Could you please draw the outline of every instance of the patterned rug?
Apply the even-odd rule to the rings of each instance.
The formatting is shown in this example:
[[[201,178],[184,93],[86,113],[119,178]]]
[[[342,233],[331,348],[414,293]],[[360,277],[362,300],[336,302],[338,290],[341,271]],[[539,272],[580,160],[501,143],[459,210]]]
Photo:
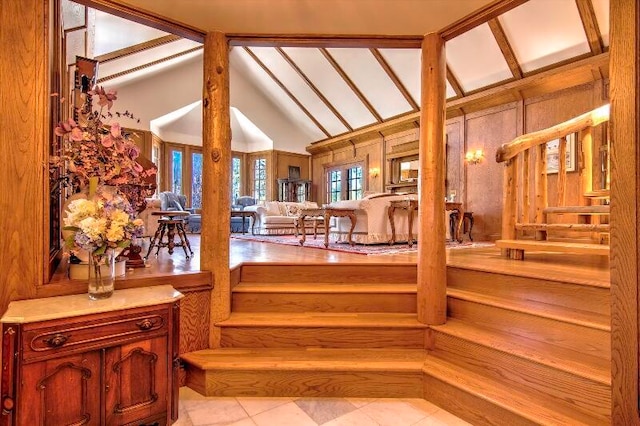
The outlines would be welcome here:
[[[396,254],[417,252],[418,248],[417,243],[410,247],[405,243],[399,243],[394,245],[384,244],[367,245],[359,244],[351,245],[343,243],[330,242],[329,247],[324,248],[324,236],[319,236],[314,240],[313,236],[307,236],[304,246],[308,248],[324,249],[343,252],[366,255],[379,255]],[[239,234],[232,234],[231,239],[295,246],[300,246],[299,242],[300,238],[292,235],[261,235]],[[495,245],[491,243],[481,242],[476,243],[472,242],[466,242],[460,243],[447,241],[446,247],[452,249],[482,247],[490,247]]]

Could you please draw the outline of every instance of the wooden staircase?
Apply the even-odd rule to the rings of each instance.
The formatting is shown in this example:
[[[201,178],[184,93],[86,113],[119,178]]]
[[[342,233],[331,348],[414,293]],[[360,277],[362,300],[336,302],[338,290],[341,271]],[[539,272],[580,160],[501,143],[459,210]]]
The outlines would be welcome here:
[[[514,276],[448,267],[448,321],[444,326],[426,327],[418,322],[416,316],[416,265],[246,265],[242,267],[240,282],[233,287],[231,317],[219,324],[222,348],[199,351],[183,355],[187,368],[187,385],[201,393],[219,396],[330,396],[353,397],[420,397],[433,402],[474,424],[584,424],[610,424],[610,371],[609,283],[562,281]]]

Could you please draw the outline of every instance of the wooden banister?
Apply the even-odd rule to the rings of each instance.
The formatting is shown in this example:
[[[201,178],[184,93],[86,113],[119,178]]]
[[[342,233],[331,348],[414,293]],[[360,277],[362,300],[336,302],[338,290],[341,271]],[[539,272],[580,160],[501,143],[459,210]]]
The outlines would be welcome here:
[[[600,107],[572,119],[546,129],[526,134],[515,138],[512,142],[502,145],[498,150],[496,154],[496,160],[498,163],[506,161],[514,157],[521,152],[537,145],[543,144],[569,134],[574,133],[589,127],[594,127],[609,120],[609,103]]]

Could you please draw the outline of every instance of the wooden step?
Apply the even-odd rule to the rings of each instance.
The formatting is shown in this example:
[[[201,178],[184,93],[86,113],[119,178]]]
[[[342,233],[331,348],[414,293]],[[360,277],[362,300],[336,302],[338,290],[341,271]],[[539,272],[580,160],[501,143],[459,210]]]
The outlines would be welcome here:
[[[182,355],[182,359],[187,365],[187,386],[207,396],[255,396],[360,397],[377,398],[381,397],[412,398],[422,397],[422,369],[427,352],[421,349],[400,350],[396,349],[330,349],[310,348],[288,349],[249,349],[223,348],[203,350]]]
[[[347,263],[333,264],[283,264],[249,263],[243,264],[241,272],[240,282],[247,283],[251,282],[264,283],[283,283],[287,282],[294,283],[409,283],[417,283],[417,264],[395,262],[386,264],[351,264]]]
[[[554,224],[522,223],[515,223],[515,229],[523,231],[544,231],[551,232],[555,231],[560,232],[610,232],[610,224],[568,224],[562,223]]]
[[[482,326],[491,328],[542,342],[551,344],[582,353],[609,359],[611,355],[610,348],[610,335],[609,326],[595,320],[588,320],[583,317],[573,318],[564,315],[553,309],[546,310],[540,312],[509,300],[492,297],[453,289],[449,289],[447,304],[449,317]]]
[[[570,206],[552,207],[548,207],[543,210],[543,213],[548,214],[566,214],[589,215],[608,215],[610,212],[610,205],[592,205],[590,206]]]
[[[543,396],[521,391],[484,375],[468,370],[437,357],[428,356],[424,364],[425,382],[425,399],[476,425],[605,425],[610,425],[610,419],[594,415],[589,415],[569,408],[561,401],[549,396]]]
[[[382,312],[415,313],[417,305],[416,298],[417,284],[391,283],[354,284],[334,283],[240,283],[232,289],[232,312]]]
[[[548,274],[548,278],[527,277],[448,266],[447,271],[447,281],[448,289],[458,289],[515,300],[525,303],[529,301],[587,311],[610,317],[610,282],[593,279],[584,279],[574,276]]]
[[[504,309],[511,310],[538,317],[550,319],[562,322],[609,332],[611,331],[610,320],[610,316],[584,310],[580,308],[573,308],[529,300],[507,299],[507,298],[452,288],[447,288],[447,295],[451,297],[488,305]]]
[[[597,199],[610,199],[610,190],[608,189],[598,189],[600,190],[595,190],[588,192],[587,192],[583,195],[588,198]]]
[[[433,347],[431,354],[466,369],[509,385],[515,389],[525,390],[539,396],[551,396],[562,401],[574,409],[604,417],[609,415],[611,408],[611,385],[610,362],[602,358],[586,355],[549,344],[450,319],[445,325],[432,327]]]
[[[232,313],[229,319],[216,324],[221,330],[221,347],[249,348],[253,347],[286,348],[315,347],[342,348],[372,348],[417,349],[424,348],[424,342],[426,326],[417,321],[416,314],[396,313]]]
[[[495,241],[496,247],[506,249],[513,249],[527,251],[540,251],[549,252],[572,253],[596,255],[605,256],[609,256],[610,250],[609,245],[584,243],[559,242],[547,241],[519,240],[509,240],[505,239]]]

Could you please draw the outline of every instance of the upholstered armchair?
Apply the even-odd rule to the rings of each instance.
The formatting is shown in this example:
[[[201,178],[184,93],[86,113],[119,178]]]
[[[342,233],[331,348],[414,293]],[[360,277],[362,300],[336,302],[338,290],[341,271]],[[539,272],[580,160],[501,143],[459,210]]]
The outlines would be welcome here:
[[[201,215],[195,213],[195,209],[190,209],[185,207],[186,203],[186,196],[181,194],[176,194],[170,191],[160,192],[159,196],[161,203],[161,211],[186,211],[190,213],[188,217],[185,218],[185,223],[188,231],[194,233],[199,233],[201,229]]]
[[[244,210],[244,208],[248,206],[255,205],[256,201],[254,197],[248,196],[242,196],[237,198],[232,206],[232,210]],[[241,217],[231,217],[230,228],[231,226],[231,232],[241,233],[239,232],[248,232],[249,220],[245,220],[244,223],[245,229],[242,228],[243,224],[243,221]]]

